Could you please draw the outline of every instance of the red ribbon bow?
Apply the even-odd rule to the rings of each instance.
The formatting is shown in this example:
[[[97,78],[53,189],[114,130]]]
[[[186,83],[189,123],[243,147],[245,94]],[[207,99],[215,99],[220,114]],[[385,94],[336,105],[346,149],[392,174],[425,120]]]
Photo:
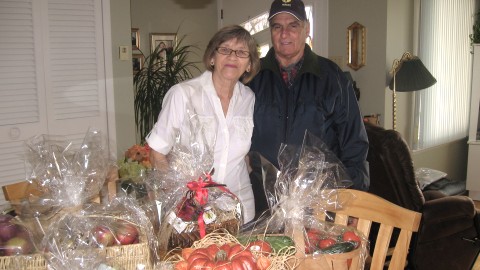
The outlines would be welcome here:
[[[209,189],[205,188],[214,183],[211,178],[211,174],[206,174],[205,180],[201,177],[196,181],[192,181],[188,183],[187,182],[187,186],[194,194],[194,198],[199,204],[201,206],[205,205],[208,201],[208,190]],[[198,217],[198,224],[200,233],[200,237],[203,238],[206,234],[206,230],[204,221],[203,216],[203,210]]]
[[[198,180],[199,181],[192,181],[187,183],[187,187],[195,194],[194,198],[199,204],[201,206],[205,205],[208,201],[208,189],[205,188],[209,185],[212,184],[211,176],[207,174],[206,181],[205,182],[201,176]]]

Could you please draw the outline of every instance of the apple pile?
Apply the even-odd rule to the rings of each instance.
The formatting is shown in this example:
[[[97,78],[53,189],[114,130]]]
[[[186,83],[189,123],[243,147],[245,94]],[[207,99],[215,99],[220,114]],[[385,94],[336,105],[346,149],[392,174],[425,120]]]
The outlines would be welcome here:
[[[137,227],[133,224],[129,222],[122,220],[116,220],[108,225],[104,225],[100,224],[94,227],[92,231],[92,235],[96,244],[100,247],[107,247],[117,245],[127,245],[134,244],[139,242],[139,231]]]
[[[23,226],[19,224],[15,223],[12,216],[7,214],[0,214],[0,256],[4,256],[25,255],[33,253],[35,250],[33,242],[32,243],[30,232]]]

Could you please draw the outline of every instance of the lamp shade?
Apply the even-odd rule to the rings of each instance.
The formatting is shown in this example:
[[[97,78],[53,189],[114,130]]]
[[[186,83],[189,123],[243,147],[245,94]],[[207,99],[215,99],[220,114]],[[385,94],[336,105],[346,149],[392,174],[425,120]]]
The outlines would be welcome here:
[[[393,69],[394,74],[394,78],[390,81],[389,87],[392,91],[394,88],[394,79],[395,81],[395,91],[402,92],[406,92],[415,91],[427,88],[435,84],[436,80],[432,75],[427,69],[419,58],[406,53],[399,62],[397,67]]]

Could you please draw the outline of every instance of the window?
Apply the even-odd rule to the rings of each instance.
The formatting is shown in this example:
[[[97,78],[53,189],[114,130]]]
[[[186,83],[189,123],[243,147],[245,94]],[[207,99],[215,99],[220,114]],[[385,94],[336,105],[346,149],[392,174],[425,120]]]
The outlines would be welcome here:
[[[455,0],[421,0],[420,5],[418,56],[436,79],[437,83],[429,88],[415,93],[415,134],[412,148],[416,150],[424,149],[466,137],[468,129],[468,122],[470,98],[471,68],[472,59],[469,36],[471,32],[474,18],[474,0],[459,1]]]

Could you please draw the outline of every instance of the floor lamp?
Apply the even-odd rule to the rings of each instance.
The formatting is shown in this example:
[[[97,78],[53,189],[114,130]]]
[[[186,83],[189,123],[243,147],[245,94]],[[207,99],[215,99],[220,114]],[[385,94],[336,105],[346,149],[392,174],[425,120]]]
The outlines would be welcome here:
[[[405,52],[400,60],[395,59],[393,63],[391,73],[393,77],[388,87],[392,90],[393,100],[392,99],[393,105],[393,129],[396,130],[396,92],[411,92],[427,88],[435,84],[436,80],[427,69],[419,58],[407,52]]]

